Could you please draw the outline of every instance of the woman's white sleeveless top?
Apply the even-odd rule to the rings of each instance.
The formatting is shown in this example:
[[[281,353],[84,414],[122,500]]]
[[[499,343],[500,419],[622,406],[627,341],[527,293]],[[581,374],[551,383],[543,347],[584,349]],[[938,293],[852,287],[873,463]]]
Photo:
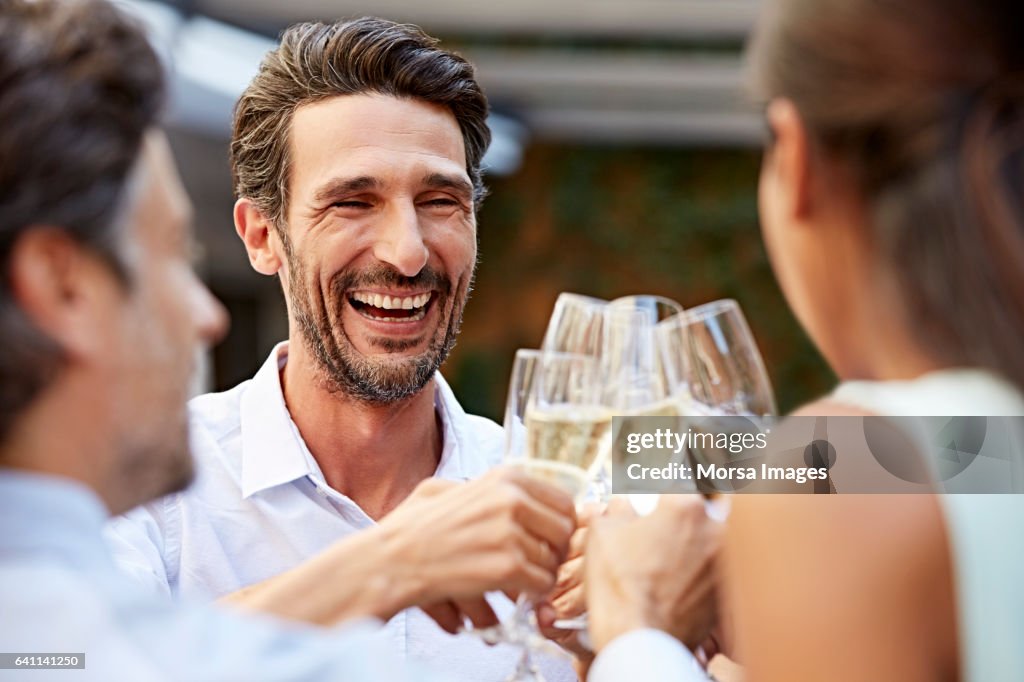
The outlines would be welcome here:
[[[941,499],[951,540],[958,612],[962,679],[972,682],[1024,682],[1024,494],[942,494]],[[933,372],[913,380],[885,382],[856,381],[842,383],[831,395],[831,399],[880,415],[903,416],[1024,416],[1024,396],[1010,384],[987,372],[966,369]],[[1011,475],[1015,481],[1024,480],[1024,434],[1018,431],[1014,451],[1010,456]]]

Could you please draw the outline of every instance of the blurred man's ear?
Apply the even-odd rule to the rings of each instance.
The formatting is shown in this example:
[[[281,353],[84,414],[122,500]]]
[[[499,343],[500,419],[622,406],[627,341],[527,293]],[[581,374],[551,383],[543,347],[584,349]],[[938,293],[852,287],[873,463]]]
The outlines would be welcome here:
[[[781,209],[790,221],[803,222],[813,208],[811,195],[810,150],[806,129],[798,111],[791,101],[780,98],[772,101],[767,107],[766,114],[772,142],[765,160],[774,179],[773,190],[780,194],[776,198]]]
[[[104,352],[119,308],[124,305],[123,285],[108,264],[61,229],[44,226],[25,230],[13,245],[8,264],[9,284],[14,302],[38,330],[57,344],[68,358],[85,357]]]
[[[265,275],[277,274],[283,263],[283,250],[280,238],[272,224],[251,200],[243,197],[237,200],[234,207],[234,219],[236,232],[243,242],[248,253],[251,265],[258,272]]]

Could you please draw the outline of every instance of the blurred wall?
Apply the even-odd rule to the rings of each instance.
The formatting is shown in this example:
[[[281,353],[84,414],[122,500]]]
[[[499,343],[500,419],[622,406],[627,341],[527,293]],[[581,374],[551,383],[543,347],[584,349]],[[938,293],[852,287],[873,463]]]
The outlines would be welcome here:
[[[443,370],[467,409],[500,420],[514,349],[538,346],[558,292],[571,291],[607,298],[638,293],[667,295],[688,307],[719,298],[736,298],[742,305],[762,351],[782,410],[790,409],[830,389],[835,379],[790,313],[772,275],[760,237],[755,204],[759,153],[745,150],[702,150],[532,145],[518,174],[489,181],[491,196],[485,200],[479,219],[480,259],[475,290],[467,307],[459,343]]]

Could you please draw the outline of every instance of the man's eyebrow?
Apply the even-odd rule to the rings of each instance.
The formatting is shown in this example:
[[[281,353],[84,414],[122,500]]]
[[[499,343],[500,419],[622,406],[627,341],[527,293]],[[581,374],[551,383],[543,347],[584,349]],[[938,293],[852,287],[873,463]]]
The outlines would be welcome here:
[[[451,189],[465,196],[465,198],[471,200],[473,196],[473,187],[469,181],[460,176],[441,173],[431,173],[426,176],[423,181],[426,186],[435,189]]]
[[[314,199],[317,203],[325,201],[347,193],[357,192],[378,187],[379,183],[376,178],[369,176],[360,176],[352,178],[337,178],[330,180],[315,191]]]

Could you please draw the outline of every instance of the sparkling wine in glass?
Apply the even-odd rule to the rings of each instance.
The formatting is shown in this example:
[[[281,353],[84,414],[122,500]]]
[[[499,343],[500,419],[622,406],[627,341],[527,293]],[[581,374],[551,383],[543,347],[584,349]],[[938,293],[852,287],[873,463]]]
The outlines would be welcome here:
[[[530,471],[562,485],[578,502],[585,496],[590,482],[603,464],[603,458],[610,444],[612,412],[602,401],[602,385],[599,362],[594,358],[576,355],[548,354],[541,357],[537,366],[525,418],[527,438],[525,464]]]

